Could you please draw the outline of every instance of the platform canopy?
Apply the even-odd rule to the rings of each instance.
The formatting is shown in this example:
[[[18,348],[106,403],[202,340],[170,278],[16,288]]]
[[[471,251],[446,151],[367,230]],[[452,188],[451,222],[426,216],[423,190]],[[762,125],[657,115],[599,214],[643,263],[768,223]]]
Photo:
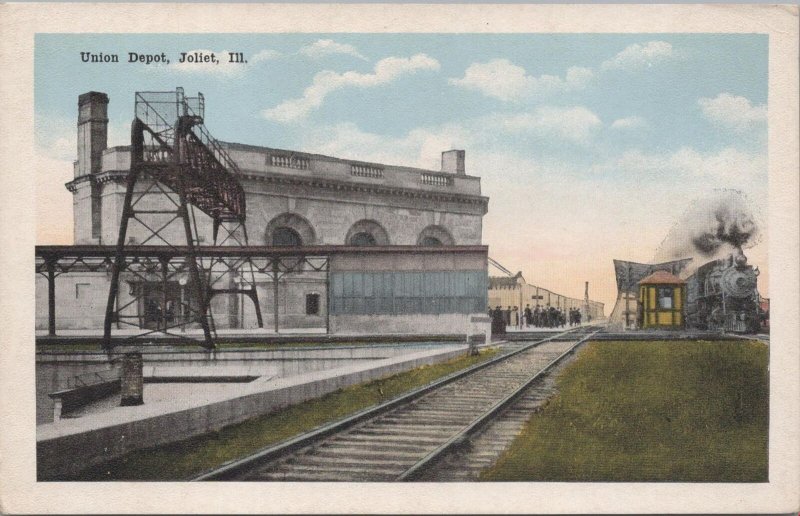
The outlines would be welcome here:
[[[677,275],[686,268],[693,259],[690,258],[655,264],[648,264],[619,260],[614,260],[615,271],[618,291],[620,293],[636,293],[638,285],[642,280],[657,271],[666,271],[673,275]]]

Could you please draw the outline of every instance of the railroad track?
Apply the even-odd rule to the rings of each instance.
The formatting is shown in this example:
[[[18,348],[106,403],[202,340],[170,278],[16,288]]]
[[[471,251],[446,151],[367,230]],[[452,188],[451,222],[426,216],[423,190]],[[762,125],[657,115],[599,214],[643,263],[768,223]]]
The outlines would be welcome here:
[[[483,428],[469,436],[464,446],[455,446],[446,452],[441,454],[435,463],[415,480],[422,481],[453,482],[478,481],[483,471],[493,466],[519,435],[533,414],[541,410],[556,392],[556,380],[557,372],[567,366],[575,356],[562,359],[550,369],[548,374],[543,375],[524,390],[523,394],[488,422]]]
[[[194,480],[305,481],[406,481],[420,479],[443,457],[466,442],[524,394],[529,386],[582,343],[598,332],[595,328],[583,327],[550,336],[433,383],[427,386],[338,422],[330,424],[201,475]]]

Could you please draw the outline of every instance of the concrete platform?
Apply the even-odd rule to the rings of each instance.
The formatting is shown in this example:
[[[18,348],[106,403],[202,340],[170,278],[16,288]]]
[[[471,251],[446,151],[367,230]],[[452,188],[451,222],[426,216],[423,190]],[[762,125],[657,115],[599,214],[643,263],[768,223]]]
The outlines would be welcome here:
[[[363,363],[401,355],[452,346],[453,342],[432,342],[421,341],[408,343],[384,343],[344,344],[334,343],[315,346],[293,346],[270,348],[225,348],[212,352],[190,347],[163,345],[148,346],[140,350],[143,354],[145,381],[155,381],[160,377],[171,378],[175,381],[194,377],[196,381],[216,377],[223,382],[225,376],[232,377],[287,377],[318,370],[331,369],[359,362]],[[116,358],[121,358],[123,349],[110,355],[101,351],[75,351],[49,350],[45,347],[36,352],[37,424],[53,422],[54,401],[49,397],[50,393],[76,387],[75,377],[87,375],[91,381],[95,372],[103,374],[114,365]]]
[[[262,377],[251,382],[235,384],[235,388],[194,390],[191,396],[172,396],[136,407],[109,407],[103,412],[37,426],[37,466],[40,480],[76,474],[86,467],[115,458],[134,450],[172,442],[207,433],[349,386],[400,372],[423,365],[444,361],[466,353],[467,344],[452,344],[386,358],[359,362],[335,368],[315,371],[285,378]]]
[[[532,333],[530,334],[545,333],[560,332],[572,329],[590,326],[602,325],[606,323],[606,320],[598,320],[600,321],[584,322],[579,325],[570,326],[566,325],[563,327],[538,327],[530,326],[526,327],[510,326],[506,327],[506,332],[509,333]]]

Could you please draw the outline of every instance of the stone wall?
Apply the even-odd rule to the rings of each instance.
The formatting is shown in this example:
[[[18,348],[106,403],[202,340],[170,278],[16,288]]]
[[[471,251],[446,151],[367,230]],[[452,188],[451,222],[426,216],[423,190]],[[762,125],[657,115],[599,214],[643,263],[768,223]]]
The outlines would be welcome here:
[[[385,335],[396,334],[410,334],[459,335],[466,334],[471,331],[470,317],[477,314],[406,314],[402,315],[330,315],[331,332],[337,334],[358,334],[373,333]],[[483,333],[490,336],[490,331],[487,327]]]

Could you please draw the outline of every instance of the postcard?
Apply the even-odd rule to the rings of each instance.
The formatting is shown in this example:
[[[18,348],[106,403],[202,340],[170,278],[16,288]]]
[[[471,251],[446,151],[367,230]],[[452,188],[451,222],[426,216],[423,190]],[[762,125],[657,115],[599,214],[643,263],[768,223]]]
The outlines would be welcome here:
[[[2,381],[3,452],[0,504],[4,512],[469,513],[780,513],[800,510],[798,243],[798,11],[796,6],[700,5],[98,4],[2,5],[2,100]]]

